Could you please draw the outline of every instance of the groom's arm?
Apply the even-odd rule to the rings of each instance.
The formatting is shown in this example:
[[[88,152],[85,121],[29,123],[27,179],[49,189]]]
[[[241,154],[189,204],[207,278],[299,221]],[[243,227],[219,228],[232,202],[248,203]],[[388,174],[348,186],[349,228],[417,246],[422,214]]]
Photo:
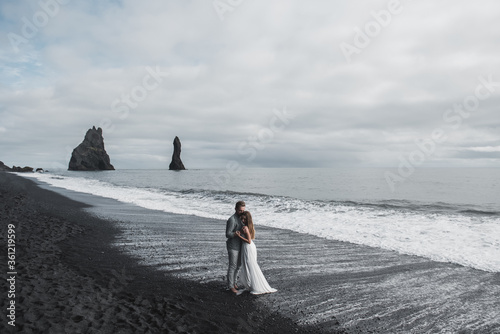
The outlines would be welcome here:
[[[232,217],[230,217],[227,222],[226,227],[226,237],[229,238],[234,238],[235,236],[235,235],[234,231],[237,224],[236,223],[235,219]]]

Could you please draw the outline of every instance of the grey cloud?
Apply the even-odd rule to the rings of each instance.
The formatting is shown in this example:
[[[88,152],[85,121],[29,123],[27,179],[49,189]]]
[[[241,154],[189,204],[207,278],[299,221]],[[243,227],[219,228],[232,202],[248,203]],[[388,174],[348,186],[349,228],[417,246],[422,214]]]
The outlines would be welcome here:
[[[387,8],[387,1],[360,2],[320,1],[313,5],[300,1],[246,2],[220,21],[210,2],[125,1],[73,2],[67,5],[22,49],[17,62],[3,62],[0,97],[0,157],[7,164],[66,164],[68,147],[76,146],[90,126],[104,126],[105,143],[116,168],[135,168],[139,165],[149,168],[161,168],[170,157],[171,140],[178,134],[183,144],[183,160],[196,167],[221,167],[233,160],[249,166],[290,167],[324,167],[342,165],[393,166],[398,157],[415,149],[415,139],[428,137],[435,128],[443,128],[450,139],[439,145],[433,160],[443,165],[467,165],[467,158],[475,166],[482,161],[488,165],[495,155],[471,153],[466,147],[490,145],[498,140],[499,119],[497,115],[500,87],[456,130],[443,120],[444,111],[475,92],[479,76],[491,75],[500,82],[498,53],[499,4],[491,0],[479,5],[465,1],[403,2],[404,10],[348,63],[340,51],[340,42],[353,42],[355,25],[361,27],[372,18],[370,12]],[[274,109],[286,108],[296,117],[248,162],[238,149],[270,124]],[[170,73],[134,107],[113,108],[113,103],[143,84],[147,66]],[[23,16],[30,17],[38,6],[6,1],[0,5],[2,32],[20,31]],[[12,49],[0,53],[0,60],[13,59]]]

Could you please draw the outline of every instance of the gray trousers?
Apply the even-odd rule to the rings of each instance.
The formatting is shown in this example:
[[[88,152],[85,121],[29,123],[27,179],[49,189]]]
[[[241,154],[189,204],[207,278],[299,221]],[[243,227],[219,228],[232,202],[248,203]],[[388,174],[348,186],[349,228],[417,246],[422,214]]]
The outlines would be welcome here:
[[[240,251],[241,250],[237,249],[230,248],[227,246],[228,255],[229,259],[229,263],[227,275],[228,287],[230,288],[234,287],[235,284],[237,279],[238,271],[240,270],[241,264]]]

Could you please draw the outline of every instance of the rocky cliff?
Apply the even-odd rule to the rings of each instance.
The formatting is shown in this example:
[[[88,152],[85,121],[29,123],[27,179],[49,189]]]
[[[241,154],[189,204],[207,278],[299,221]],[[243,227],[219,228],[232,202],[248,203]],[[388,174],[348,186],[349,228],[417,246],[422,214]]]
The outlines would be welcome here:
[[[33,168],[28,166],[22,167],[18,166],[14,166],[11,168],[7,166],[1,161],[0,162],[0,171],[17,172],[21,172],[19,173],[26,172],[33,172],[34,169]]]
[[[11,171],[11,168],[7,166],[1,161],[0,162],[0,171]]]
[[[88,130],[82,143],[75,148],[72,153],[71,159],[69,163],[69,170],[82,171],[109,170],[114,170],[113,164],[111,165],[109,156],[106,152],[104,146],[104,142],[101,128],[96,129],[95,126],[93,128]]]
[[[180,157],[181,151],[181,143],[178,137],[176,136],[173,143],[174,149],[174,151],[172,156],[172,160],[169,166],[169,170],[185,170],[185,168],[182,162]]]

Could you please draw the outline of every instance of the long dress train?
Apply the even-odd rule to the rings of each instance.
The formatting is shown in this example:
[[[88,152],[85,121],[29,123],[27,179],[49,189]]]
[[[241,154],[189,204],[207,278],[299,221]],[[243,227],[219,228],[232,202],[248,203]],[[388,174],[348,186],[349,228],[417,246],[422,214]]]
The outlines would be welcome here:
[[[277,290],[273,288],[269,285],[260,268],[257,262],[257,252],[256,247],[253,241],[249,244],[245,242],[242,243],[241,252],[241,258],[242,264],[240,274],[240,280],[246,290],[253,294],[260,294],[276,292]]]

